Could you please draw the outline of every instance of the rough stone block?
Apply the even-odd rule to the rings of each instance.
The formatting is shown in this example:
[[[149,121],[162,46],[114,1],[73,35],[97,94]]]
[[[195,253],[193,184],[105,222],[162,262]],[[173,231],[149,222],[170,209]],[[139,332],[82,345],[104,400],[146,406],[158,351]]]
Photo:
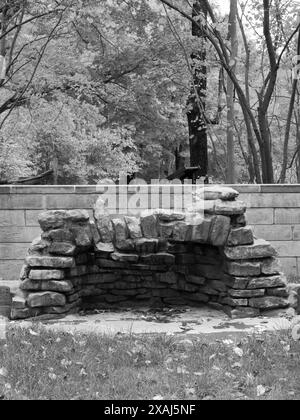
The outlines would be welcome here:
[[[119,251],[124,252],[131,252],[135,251],[135,245],[134,240],[130,239],[125,239],[127,240],[117,241],[116,243],[116,247]]]
[[[27,299],[27,303],[30,308],[46,307],[55,306],[65,306],[66,304],[66,297],[63,295],[58,293],[50,292],[44,292],[40,293],[33,293],[28,295]]]
[[[115,250],[113,243],[109,243],[99,242],[95,245],[95,252],[100,255],[108,257],[112,254]]]
[[[185,242],[190,240],[191,238],[191,227],[184,222],[177,222],[174,227],[173,230],[173,240],[179,242]]]
[[[210,231],[209,238],[209,242],[213,245],[219,247],[225,245],[226,242],[229,234],[231,222],[229,217],[223,216],[216,216],[213,220]]]
[[[267,297],[258,298],[254,298],[249,300],[249,304],[251,307],[263,310],[267,310],[281,308],[285,308],[289,306],[289,304],[288,300],[280,297],[266,296]]]
[[[253,232],[251,227],[244,227],[242,228],[232,229],[229,235],[228,240],[228,246],[248,245],[252,245],[254,243],[254,239]]]
[[[239,192],[233,189],[228,187],[216,186],[210,186],[212,187],[205,186],[204,193],[204,200],[215,200],[230,201],[234,201],[239,196]]]
[[[67,280],[63,281],[47,280],[49,281],[35,281],[27,279],[23,282],[22,283],[20,287],[22,291],[51,291],[61,293],[67,293],[73,291],[73,286],[72,282]]]
[[[270,288],[272,289],[267,289],[267,293],[269,296],[273,296],[278,297],[287,298],[289,297],[289,293],[287,289],[288,288]]]
[[[282,270],[281,264],[277,258],[272,258],[264,260],[261,264],[261,270],[262,274],[267,275],[274,275],[278,274],[283,271]]]
[[[64,269],[65,268],[70,268],[74,266],[75,262],[73,258],[69,257],[55,257],[39,256],[41,257],[35,256],[28,256],[26,259],[27,264],[32,267],[40,267]]]
[[[277,255],[275,249],[269,243],[264,240],[256,239],[253,245],[248,245],[233,247],[225,247],[224,252],[226,257],[231,260],[247,260],[264,258],[273,257]]]
[[[252,262],[248,262],[244,261],[246,262],[228,262],[226,265],[226,270],[229,274],[233,276],[240,277],[259,276],[261,272],[261,267],[260,263]]]
[[[154,238],[158,238],[157,221],[156,216],[152,215],[147,215],[149,216],[142,216],[141,219],[141,226],[142,232],[144,237],[148,239]]]
[[[144,239],[139,239],[135,241],[135,248],[139,255],[140,254],[151,254],[156,252],[158,247],[158,240],[156,239],[150,239],[142,238]]]
[[[237,215],[241,215],[245,213],[247,208],[246,204],[244,202],[238,201],[226,201],[217,200],[215,203],[214,213],[218,215],[230,216]]]
[[[228,297],[221,299],[220,303],[221,302],[224,305],[226,305],[234,307],[239,306],[243,307],[247,307],[248,305],[248,299],[239,299]]]
[[[193,219],[193,223],[191,226],[191,241],[193,242],[204,243],[208,243],[209,235],[211,226],[213,222],[213,218],[211,217],[199,218],[200,217]]]
[[[52,242],[48,248],[49,253],[55,255],[69,256],[73,256],[75,254],[76,250],[76,246],[71,243],[63,242]]]
[[[92,237],[93,243],[93,244],[97,244],[102,241],[101,240],[100,234],[97,227],[95,222],[94,221],[90,221],[89,224]]]
[[[72,223],[76,223],[87,222],[89,219],[89,212],[82,210],[50,210],[40,214],[38,220],[41,227],[43,231],[53,230],[54,229],[63,228],[68,222]]]
[[[42,239],[47,240],[45,241],[62,242],[66,242],[73,243],[75,238],[74,237],[73,233],[68,229],[64,228],[65,229],[58,229],[52,230],[45,232],[42,233]]]
[[[231,297],[238,298],[246,298],[261,297],[265,295],[265,289],[261,289],[245,290],[229,289],[228,292]]]
[[[123,262],[136,263],[138,262],[139,258],[139,256],[135,254],[124,254],[118,253],[114,252],[116,253],[111,254],[111,258],[115,261]]]
[[[287,281],[284,275],[280,275],[276,276],[264,277],[252,278],[249,282],[247,288],[250,289],[274,288],[281,287],[286,287],[287,285]]]
[[[187,275],[186,277],[186,281],[193,284],[200,285],[200,286],[205,284],[206,280],[204,277],[192,275]]]
[[[129,234],[129,237],[132,239],[138,239],[142,238],[142,233],[139,219],[135,217],[125,217],[125,219],[127,226]]]
[[[103,216],[97,220],[97,226],[101,237],[101,241],[105,243],[110,243],[113,241],[114,237],[114,232],[112,224],[110,217],[106,216]]]
[[[28,277],[31,280],[43,281],[52,280],[63,280],[65,277],[65,272],[61,270],[31,270]]]

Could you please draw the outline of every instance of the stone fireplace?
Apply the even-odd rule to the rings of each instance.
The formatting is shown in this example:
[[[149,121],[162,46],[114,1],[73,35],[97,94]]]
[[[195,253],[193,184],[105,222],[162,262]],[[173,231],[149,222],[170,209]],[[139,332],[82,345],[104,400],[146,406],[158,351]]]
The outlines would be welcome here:
[[[119,215],[111,216],[106,213],[101,198],[96,202],[93,218],[85,211],[74,210],[66,211],[47,211],[40,214],[39,221],[42,233],[31,245],[21,274],[19,291],[12,301],[11,319],[23,319],[48,315],[59,316],[85,309],[131,308],[137,306],[195,306],[208,305],[224,311],[233,318],[253,317],[271,309],[285,308],[289,306],[287,282],[278,262],[275,249],[267,242],[254,237],[251,227],[246,226],[246,205],[238,200],[238,193],[230,188],[206,187],[203,197],[204,203],[204,214],[193,211],[180,212],[159,210],[145,212],[136,217]]]

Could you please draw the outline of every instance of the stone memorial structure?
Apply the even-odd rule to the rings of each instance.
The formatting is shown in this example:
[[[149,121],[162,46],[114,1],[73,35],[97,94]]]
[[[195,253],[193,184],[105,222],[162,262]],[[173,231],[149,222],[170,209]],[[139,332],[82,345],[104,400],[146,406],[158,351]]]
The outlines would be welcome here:
[[[195,210],[178,213],[174,211],[156,210],[141,213],[138,217],[124,216],[111,216],[106,213],[101,196],[95,205],[94,216],[90,218],[88,212],[76,210],[59,210],[47,211],[40,214],[39,221],[42,233],[31,245],[21,274],[19,291],[13,299],[11,309],[11,319],[23,319],[45,315],[60,315],[68,314],[83,308],[91,309],[95,308],[102,309],[142,306],[189,306],[210,305],[225,312],[233,318],[253,317],[271,309],[288,308],[290,300],[286,279],[280,268],[275,249],[266,241],[255,238],[251,228],[246,225],[246,205],[238,200],[238,193],[231,188],[217,187],[206,187],[203,196],[204,212]]]

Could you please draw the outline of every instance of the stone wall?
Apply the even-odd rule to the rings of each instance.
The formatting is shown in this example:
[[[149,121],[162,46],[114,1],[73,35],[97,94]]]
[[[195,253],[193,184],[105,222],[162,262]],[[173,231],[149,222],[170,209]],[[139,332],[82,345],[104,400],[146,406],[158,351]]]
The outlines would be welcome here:
[[[90,212],[101,191],[99,187],[93,186],[0,186],[0,284],[5,284],[17,279],[28,247],[32,240],[39,234],[38,215],[42,210],[65,209],[84,209]],[[248,222],[253,228],[256,235],[269,241],[278,251],[283,268],[288,277],[293,280],[300,277],[300,185],[237,185],[233,187],[240,192],[240,197],[248,206],[247,216]],[[122,190],[119,195],[121,203],[124,198]]]
[[[84,308],[97,308],[102,309],[149,305],[156,307],[178,305],[190,306],[209,305],[223,310],[232,317],[239,318],[257,316],[266,310],[293,307],[298,309],[299,304],[298,291],[290,291],[276,256],[276,250],[266,241],[255,238],[251,227],[247,226],[245,215],[246,205],[237,199],[239,194],[231,188],[206,187],[202,194],[194,196],[194,206],[181,213],[169,210],[140,211],[139,217],[112,215],[100,196],[97,201],[92,217],[86,210],[53,210],[40,213],[38,220],[42,231],[40,237],[33,241],[28,250],[26,260],[21,272],[19,290],[12,302],[11,319],[51,316],[59,316]]]

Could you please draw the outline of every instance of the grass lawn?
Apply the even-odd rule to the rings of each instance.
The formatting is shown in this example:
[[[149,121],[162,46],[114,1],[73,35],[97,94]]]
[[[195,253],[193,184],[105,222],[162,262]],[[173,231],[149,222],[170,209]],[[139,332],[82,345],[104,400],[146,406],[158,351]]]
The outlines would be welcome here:
[[[75,336],[70,334],[48,332],[43,327],[36,325],[29,329],[22,329],[13,326],[8,331],[6,344],[0,344],[0,399],[14,400],[19,399],[126,399],[172,399],[176,400],[189,399],[201,400],[206,399],[300,399],[300,342],[293,341],[287,334],[275,333],[256,336],[248,336],[234,343],[230,340],[222,340],[210,342],[202,338],[183,338],[163,335],[151,336],[120,335],[115,337],[105,336]]]

